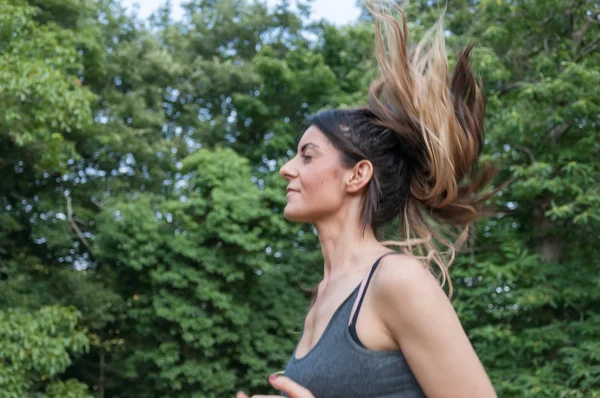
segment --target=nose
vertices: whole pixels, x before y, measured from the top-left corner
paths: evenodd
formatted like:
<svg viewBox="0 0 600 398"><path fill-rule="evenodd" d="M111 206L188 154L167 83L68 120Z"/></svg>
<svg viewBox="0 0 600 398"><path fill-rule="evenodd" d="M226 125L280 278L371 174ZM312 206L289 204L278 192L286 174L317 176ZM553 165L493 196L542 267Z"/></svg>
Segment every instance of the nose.
<svg viewBox="0 0 600 398"><path fill-rule="evenodd" d="M290 160L287 162L280 168L279 173L282 177L289 181L297 172L292 166L292 160Z"/></svg>

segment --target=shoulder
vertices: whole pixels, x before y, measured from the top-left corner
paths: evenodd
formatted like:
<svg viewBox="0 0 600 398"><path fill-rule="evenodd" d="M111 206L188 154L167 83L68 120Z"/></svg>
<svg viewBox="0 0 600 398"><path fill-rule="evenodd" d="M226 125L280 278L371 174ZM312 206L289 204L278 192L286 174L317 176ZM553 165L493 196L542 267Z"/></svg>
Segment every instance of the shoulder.
<svg viewBox="0 0 600 398"><path fill-rule="evenodd" d="M372 284L373 294L380 317L385 325L389 327L393 335L398 335L402 329L409 329L429 321L441 312L453 311L451 304L439 282L424 263L417 258L407 255L391 255L383 258L373 276Z"/></svg>
<svg viewBox="0 0 600 398"><path fill-rule="evenodd" d="M412 256L400 254L385 256L381 261L373 277L373 283L377 288L376 290L385 296L391 295L395 297L411 297L412 295L430 292L440 293L444 294L439 282L422 261Z"/></svg>
<svg viewBox="0 0 600 398"><path fill-rule="evenodd" d="M466 334L447 296L437 280L422 262L413 257L400 255L385 256L381 262L372 279L376 312L387 332L400 348L412 371L425 393L429 397L496 397L493 387Z"/></svg>

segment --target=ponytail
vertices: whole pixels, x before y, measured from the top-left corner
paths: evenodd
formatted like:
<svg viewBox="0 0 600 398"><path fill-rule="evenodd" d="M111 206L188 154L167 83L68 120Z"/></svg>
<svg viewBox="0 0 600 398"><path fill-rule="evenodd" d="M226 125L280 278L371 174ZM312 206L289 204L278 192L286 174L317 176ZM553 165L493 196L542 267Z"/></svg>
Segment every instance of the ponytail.
<svg viewBox="0 0 600 398"><path fill-rule="evenodd" d="M374 123L395 133L398 139L412 154L412 175L410 181L410 195L402 207L400 227L403 242L385 241L386 245L402 246L409 252L425 259L427 264L435 263L443 283L448 283L449 295L453 292L448 270L454 259L456 250L468 239L469 224L486 212L484 202L496 193L500 188L484 193L480 192L496 176L496 168L488 163L478 167L478 159L483 147L486 100L481 81L476 80L470 66L471 44L460 53L452 76L449 74L442 16L409 54L408 49L408 34L406 18L400 7L394 4L367 0L367 7L376 19L375 52L381 76L371 85L368 108L377 117ZM399 20L394 17L393 9L400 15Z"/></svg>

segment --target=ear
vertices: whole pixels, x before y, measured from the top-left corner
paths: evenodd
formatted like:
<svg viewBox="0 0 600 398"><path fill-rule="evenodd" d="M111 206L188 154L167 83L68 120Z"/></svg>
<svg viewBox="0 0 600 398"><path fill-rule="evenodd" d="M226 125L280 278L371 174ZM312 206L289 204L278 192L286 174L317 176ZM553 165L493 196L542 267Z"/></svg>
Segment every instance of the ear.
<svg viewBox="0 0 600 398"><path fill-rule="evenodd" d="M349 171L347 183L347 192L352 193L358 192L366 186L371 179L373 175L373 168L372 163L368 160L361 160Z"/></svg>

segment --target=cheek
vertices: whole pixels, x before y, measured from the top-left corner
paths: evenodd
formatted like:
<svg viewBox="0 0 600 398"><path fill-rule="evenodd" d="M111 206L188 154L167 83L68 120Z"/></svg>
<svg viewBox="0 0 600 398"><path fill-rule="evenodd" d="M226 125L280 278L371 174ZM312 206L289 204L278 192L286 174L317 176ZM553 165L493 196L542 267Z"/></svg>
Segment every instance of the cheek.
<svg viewBox="0 0 600 398"><path fill-rule="evenodd" d="M301 179L302 192L298 194L292 194L288 196L288 202L291 206L293 204L304 208L304 210L311 212L323 213L332 211L339 207L343 198L337 178L334 170L329 169L323 172L306 174Z"/></svg>
<svg viewBox="0 0 600 398"><path fill-rule="evenodd" d="M343 185L342 180L344 176L338 164L334 164L319 173L315 173L310 176L310 184L314 191L332 198L341 198L343 195Z"/></svg>
<svg viewBox="0 0 600 398"><path fill-rule="evenodd" d="M334 173L330 170L325 171L327 172L315 173L308 175L303 179L302 184L304 191L311 199L315 198L319 198L323 196L331 196L335 193L337 186Z"/></svg>

